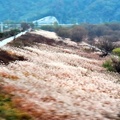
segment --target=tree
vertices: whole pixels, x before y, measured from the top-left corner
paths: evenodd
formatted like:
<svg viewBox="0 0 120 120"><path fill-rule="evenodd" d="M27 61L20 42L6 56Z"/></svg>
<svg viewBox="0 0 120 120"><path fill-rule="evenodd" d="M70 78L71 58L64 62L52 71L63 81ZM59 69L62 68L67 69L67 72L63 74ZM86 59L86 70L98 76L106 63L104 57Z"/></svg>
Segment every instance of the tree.
<svg viewBox="0 0 120 120"><path fill-rule="evenodd" d="M30 28L30 25L28 23L24 22L22 24L21 22L21 27L23 31L24 31Z"/></svg>
<svg viewBox="0 0 120 120"><path fill-rule="evenodd" d="M86 38L87 36L87 31L85 30L86 29L80 26L73 26L70 31L70 37L73 41L80 42Z"/></svg>
<svg viewBox="0 0 120 120"><path fill-rule="evenodd" d="M98 43L96 43L96 46L105 52L107 52L107 53L112 51L114 48L115 47L111 41L110 41L105 37L100 37L98 41Z"/></svg>
<svg viewBox="0 0 120 120"><path fill-rule="evenodd" d="M70 32L69 28L65 27L64 27L58 26L60 27L57 27L55 31L57 34L59 36L63 38L69 38L70 36Z"/></svg>

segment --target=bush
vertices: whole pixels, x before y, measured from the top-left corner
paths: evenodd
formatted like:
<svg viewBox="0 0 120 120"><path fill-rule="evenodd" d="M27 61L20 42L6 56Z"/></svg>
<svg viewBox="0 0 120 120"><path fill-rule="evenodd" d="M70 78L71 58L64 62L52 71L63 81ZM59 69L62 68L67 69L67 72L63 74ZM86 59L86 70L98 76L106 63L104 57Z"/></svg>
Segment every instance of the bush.
<svg viewBox="0 0 120 120"><path fill-rule="evenodd" d="M21 32L19 29L11 29L10 31L6 31L2 33L0 33L0 38L5 38L10 37L16 35Z"/></svg>
<svg viewBox="0 0 120 120"><path fill-rule="evenodd" d="M81 42L87 35L87 30L84 28L80 26L67 27L63 27L59 26L61 27L57 27L55 31L57 34L59 36L63 38L69 38L74 41L79 42Z"/></svg>
<svg viewBox="0 0 120 120"><path fill-rule="evenodd" d="M114 58L112 58L112 61L113 67L115 71L116 72L120 73L120 57L116 58L118 57Z"/></svg>
<svg viewBox="0 0 120 120"><path fill-rule="evenodd" d="M109 41L109 39L105 36L101 36L103 37L99 38L99 40L96 44L97 47L102 50L106 52L112 52L112 51L114 48L115 47L111 41Z"/></svg>
<svg viewBox="0 0 120 120"><path fill-rule="evenodd" d="M85 30L86 29L80 26L73 26L70 30L70 36L71 40L78 42L82 42L80 41L84 40L84 37L85 39L87 35L87 31Z"/></svg>
<svg viewBox="0 0 120 120"><path fill-rule="evenodd" d="M94 44L94 41L97 37L99 40L103 39L105 44L106 45L102 44L103 47L106 47L102 49L107 49L105 50L112 52L110 51L114 48L112 44L110 43L115 42L116 42L120 40L120 24L116 23L112 24L107 24L93 25L89 24L77 25L66 27L55 25L57 26L53 25L53 27L49 26L43 26L42 30L43 29L53 31L55 31L56 32L58 36L65 38L71 38L71 40L78 42L79 42L85 39L86 38L87 38L86 40L92 44Z"/></svg>
<svg viewBox="0 0 120 120"><path fill-rule="evenodd" d="M60 27L62 26L58 27L55 31L57 34L59 36L63 38L69 38L70 36L70 28L64 27Z"/></svg>
<svg viewBox="0 0 120 120"><path fill-rule="evenodd" d="M110 60L108 60L103 63L103 67L107 69L109 71L115 71L113 65L112 66L112 61Z"/></svg>
<svg viewBox="0 0 120 120"><path fill-rule="evenodd" d="M112 57L111 60L106 61L103 65L103 67L107 68L107 70L116 72L120 73L120 48L115 48L115 50L114 48L112 52L117 56Z"/></svg>
<svg viewBox="0 0 120 120"><path fill-rule="evenodd" d="M107 60L104 64L103 62L103 67L104 67L109 71L111 71L120 73L120 58L118 57L114 57L112 58L110 59L112 60Z"/></svg>
<svg viewBox="0 0 120 120"><path fill-rule="evenodd" d="M21 31L17 29L13 29L9 31L9 35L12 36L16 35L21 32Z"/></svg>
<svg viewBox="0 0 120 120"><path fill-rule="evenodd" d="M114 53L114 54L119 56L120 58L120 48L115 48L115 50L114 48L112 52Z"/></svg>

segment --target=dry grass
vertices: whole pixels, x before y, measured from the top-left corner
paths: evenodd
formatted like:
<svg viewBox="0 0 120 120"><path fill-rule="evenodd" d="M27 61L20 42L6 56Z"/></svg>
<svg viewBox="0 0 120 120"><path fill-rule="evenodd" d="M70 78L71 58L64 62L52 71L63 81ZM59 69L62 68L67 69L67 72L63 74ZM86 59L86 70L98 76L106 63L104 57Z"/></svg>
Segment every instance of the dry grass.
<svg viewBox="0 0 120 120"><path fill-rule="evenodd" d="M119 79L119 75L115 75L112 73L108 73L101 67L103 60L98 59L91 56L86 58L86 54L83 54L84 52L78 49L74 49L69 47L56 46L52 46L45 44L38 43L38 44L31 47L27 46L22 48L17 48L6 46L3 49L7 51L14 51L15 54L22 56L29 60L25 61L16 61L6 66L1 64L0 69L0 79L4 80L5 89L7 90L16 96L14 100L19 109L23 110L35 117L35 120L94 120L118 120L120 119L119 115L120 111L120 84L115 83ZM13 85L15 89L11 90ZM15 77L18 80L14 80Z"/></svg>

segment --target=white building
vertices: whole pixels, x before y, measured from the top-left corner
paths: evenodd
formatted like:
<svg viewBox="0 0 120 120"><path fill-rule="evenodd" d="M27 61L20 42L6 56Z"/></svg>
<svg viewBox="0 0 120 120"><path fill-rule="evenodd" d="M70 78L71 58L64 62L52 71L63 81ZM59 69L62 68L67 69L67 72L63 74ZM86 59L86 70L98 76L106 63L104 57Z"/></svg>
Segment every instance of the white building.
<svg viewBox="0 0 120 120"><path fill-rule="evenodd" d="M52 16L48 16L46 17L45 17L41 19L33 21L34 24L41 25L48 25L46 24L50 25L49 24L59 23L56 17Z"/></svg>

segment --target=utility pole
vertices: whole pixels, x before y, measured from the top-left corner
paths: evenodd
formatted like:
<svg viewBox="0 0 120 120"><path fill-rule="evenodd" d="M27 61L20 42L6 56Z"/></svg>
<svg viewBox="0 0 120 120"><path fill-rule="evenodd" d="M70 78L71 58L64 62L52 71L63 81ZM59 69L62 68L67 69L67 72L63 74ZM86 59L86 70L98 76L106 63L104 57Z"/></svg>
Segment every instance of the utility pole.
<svg viewBox="0 0 120 120"><path fill-rule="evenodd" d="M1 32L3 32L3 23L1 21Z"/></svg>

